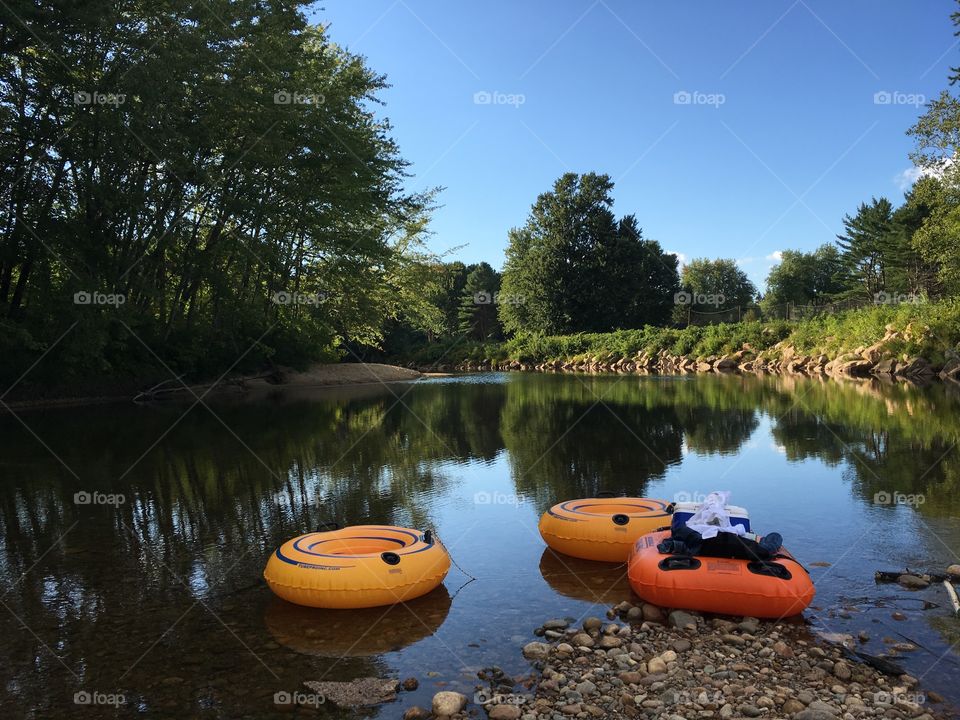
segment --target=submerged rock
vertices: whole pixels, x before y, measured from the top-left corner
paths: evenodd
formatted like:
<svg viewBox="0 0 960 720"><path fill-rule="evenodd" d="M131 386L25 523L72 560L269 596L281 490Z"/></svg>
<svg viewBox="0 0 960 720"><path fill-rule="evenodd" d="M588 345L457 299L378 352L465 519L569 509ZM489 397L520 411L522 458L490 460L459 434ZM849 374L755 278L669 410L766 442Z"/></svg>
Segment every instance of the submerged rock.
<svg viewBox="0 0 960 720"><path fill-rule="evenodd" d="M305 685L314 692L323 697L325 701L341 707L357 707L374 705L395 700L400 684L397 680L385 679L373 677L365 677L346 682L324 681L305 681Z"/></svg>

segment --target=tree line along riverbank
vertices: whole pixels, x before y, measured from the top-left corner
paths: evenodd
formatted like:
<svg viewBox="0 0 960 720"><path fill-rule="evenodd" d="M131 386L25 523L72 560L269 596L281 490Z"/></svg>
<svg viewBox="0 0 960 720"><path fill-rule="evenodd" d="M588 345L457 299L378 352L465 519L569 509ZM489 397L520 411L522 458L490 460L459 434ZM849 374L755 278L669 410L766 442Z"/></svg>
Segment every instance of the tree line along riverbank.
<svg viewBox="0 0 960 720"><path fill-rule="evenodd" d="M733 371L785 372L837 376L864 376L879 375L917 379L960 380L960 301L952 299L935 303L874 306L796 321L778 320L745 322L681 328L644 327L636 330L564 335L520 334L505 342L491 343L456 341L422 348L414 354L395 361L422 370L537 370L603 372L658 372L663 373Z"/></svg>

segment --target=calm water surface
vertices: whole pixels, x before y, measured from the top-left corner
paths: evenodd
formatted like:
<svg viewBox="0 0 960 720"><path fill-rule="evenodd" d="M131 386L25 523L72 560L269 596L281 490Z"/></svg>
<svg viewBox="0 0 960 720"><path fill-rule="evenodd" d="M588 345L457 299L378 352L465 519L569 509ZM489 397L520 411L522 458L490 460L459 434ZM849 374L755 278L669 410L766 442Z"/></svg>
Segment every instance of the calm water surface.
<svg viewBox="0 0 960 720"><path fill-rule="evenodd" d="M960 624L950 617L943 587L916 592L872 582L875 569L942 568L960 560L960 396L955 388L731 376L652 377L489 374L412 383L272 395L253 401L220 400L203 405L111 406L35 411L0 417L0 525L2 717L272 717L275 693L302 691L303 680L343 680L370 675L419 678L421 689L365 714L391 719L443 688L472 694L477 670L495 663L518 677L530 671L518 650L547 617L601 615L610 604L631 598L622 567L557 558L545 551L536 527L539 515L555 501L609 491L671 499L725 489L751 512L755 530L781 532L787 546L810 567L819 593L806 618L827 632L869 632L868 653L889 652L893 643L914 642L919 648L900 659L925 685L960 703ZM337 612L302 609L275 599L259 578L267 556L280 542L332 520L342 524L383 523L435 529L464 573L455 566L439 590L405 607ZM74 703L75 693L89 692L96 702L121 693L125 701L119 708ZM78 503L82 492L117 504ZM297 715L334 716L330 707Z"/></svg>

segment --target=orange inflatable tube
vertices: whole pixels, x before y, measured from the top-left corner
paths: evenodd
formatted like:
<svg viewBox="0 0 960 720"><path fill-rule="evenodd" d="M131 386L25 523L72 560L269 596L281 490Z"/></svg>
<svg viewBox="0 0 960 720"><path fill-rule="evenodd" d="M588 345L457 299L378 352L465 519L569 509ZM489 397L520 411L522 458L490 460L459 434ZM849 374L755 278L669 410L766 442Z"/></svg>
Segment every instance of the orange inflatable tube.
<svg viewBox="0 0 960 720"><path fill-rule="evenodd" d="M419 597L434 589L442 582L450 567L450 559L446 550L430 533L401 527L367 525L302 535L287 541L270 556L263 575L273 592L284 600L301 605L323 608L362 608L389 605Z"/></svg>
<svg viewBox="0 0 960 720"><path fill-rule="evenodd" d="M561 553L583 559L610 562L625 562L635 541L642 535L670 524L673 506L665 501L631 497L615 497L611 498L591 498L572 500L554 505L541 518L539 524L540 534L549 547Z"/></svg>
<svg viewBox="0 0 960 720"><path fill-rule="evenodd" d="M798 614L809 606L815 595L814 585L805 569L785 549L781 549L773 560L764 562L714 557L672 555L660 554L657 544L671 535L669 531L648 533L637 540L628 560L628 577L631 587L643 600L662 607L693 610L728 615L738 615L777 619Z"/></svg>

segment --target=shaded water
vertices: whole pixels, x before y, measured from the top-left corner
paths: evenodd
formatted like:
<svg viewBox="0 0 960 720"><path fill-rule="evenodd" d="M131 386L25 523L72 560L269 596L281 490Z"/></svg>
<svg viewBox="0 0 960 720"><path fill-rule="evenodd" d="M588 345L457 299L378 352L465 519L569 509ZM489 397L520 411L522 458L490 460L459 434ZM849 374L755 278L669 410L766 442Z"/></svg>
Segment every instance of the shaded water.
<svg viewBox="0 0 960 720"><path fill-rule="evenodd" d="M270 717L277 713L275 693L303 691L302 681L378 675L419 678L420 689L367 714L391 719L443 688L472 694L476 671L493 663L518 676L530 671L518 650L547 617L601 615L609 605L631 597L622 567L557 558L546 552L535 527L540 513L559 500L610 491L672 499L727 488L750 512L757 531L781 531L790 550L811 568L819 593L806 617L829 632L870 632L869 652L880 653L908 637L921 647L901 660L925 685L959 702L958 621L949 618L943 588L914 592L872 582L874 570L909 567L939 570L960 559L960 398L954 388L732 376L653 377L492 374L390 385L272 395L253 402L220 401L204 405L112 406L35 411L0 417L0 626L3 717ZM454 567L441 589L404 607L358 611L310 611L277 601L259 579L266 557L283 540L329 521L434 527L468 577ZM122 693L123 705L77 705L78 691L100 702Z"/></svg>

